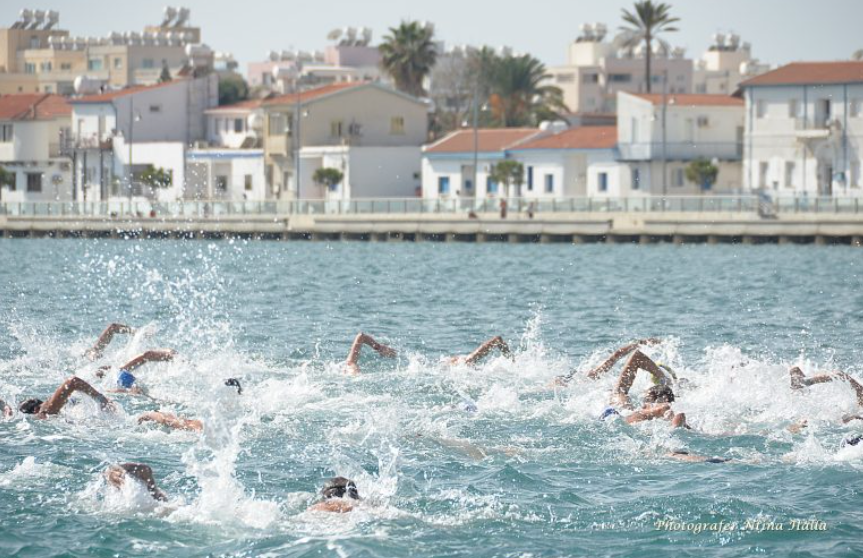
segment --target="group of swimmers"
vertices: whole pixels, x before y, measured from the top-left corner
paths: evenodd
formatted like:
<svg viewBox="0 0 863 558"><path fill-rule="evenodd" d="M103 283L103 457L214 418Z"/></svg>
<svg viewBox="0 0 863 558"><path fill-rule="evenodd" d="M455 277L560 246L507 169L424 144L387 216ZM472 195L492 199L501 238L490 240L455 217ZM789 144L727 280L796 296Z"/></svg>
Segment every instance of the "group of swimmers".
<svg viewBox="0 0 863 558"><path fill-rule="evenodd" d="M595 380L610 372L621 359L626 360L612 390L609 404L597 418L604 420L619 418L629 424L658 420L668 421L672 427L691 429L685 414L672 409L676 398L673 388L684 383L670 367L654 361L642 351L641 347L659 344L661 340L647 337L622 346L596 367L583 374L586 378ZM62 383L46 401L32 397L18 404L18 411L42 420L59 414L74 393L79 392L92 397L103 410L116 410L116 404L79 377L73 376ZM321 489L321 501L312 506L309 510L344 513L352 510L360 499L359 491L354 481L343 477L333 477ZM177 353L170 349L147 350L119 367L116 372L116 387L108 392L148 396L132 372L151 362L173 361ZM157 486L151 467L142 463L122 463L108 466L102 474L109 485L119 488L130 478L142 483L155 500L167 500L166 494ZM848 383L855 391L858 405L863 407L863 385L844 372L835 372L806 377L802 370L795 366L789 372L791 389L799 390L818 384L840 380ZM360 374L359 362L363 346L367 346L383 357L397 357L396 350L375 340L371 335L359 332L352 343L344 365L346 374ZM138 416L138 423L152 422L171 429L201 432L205 428L202 420L183 417L160 411L147 411ZM474 366L496 349L505 357L513 358L510 348L499 335L483 343L468 355L449 357L448 364ZM132 334L134 329L126 325L114 323L109 325L85 354L91 360L99 359L116 334ZM640 370L651 375L652 386L644 392L640 408L633 405L630 392ZM684 450L666 453L667 458L688 462L723 463L728 459L690 454ZM577 369L552 381L553 387L565 387L580 374ZM0 399L0 408L7 419L14 416L15 408ZM236 388L237 394L242 396L242 386L237 378L227 378L223 384ZM863 442L863 435L843 439L842 446L857 445ZM110 366L100 366L95 375L101 379L114 369ZM807 420L801 420L788 428L794 433L807 427ZM846 415L842 421L863 420L860 415ZM477 411L476 404L471 401L464 409L470 413Z"/></svg>

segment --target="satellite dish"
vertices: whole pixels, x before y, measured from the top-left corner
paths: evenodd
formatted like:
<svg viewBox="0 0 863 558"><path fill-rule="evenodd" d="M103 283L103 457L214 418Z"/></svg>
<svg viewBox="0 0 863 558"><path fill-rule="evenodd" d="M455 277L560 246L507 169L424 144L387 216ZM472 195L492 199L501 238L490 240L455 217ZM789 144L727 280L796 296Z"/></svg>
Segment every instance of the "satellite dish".
<svg viewBox="0 0 863 558"><path fill-rule="evenodd" d="M337 41L341 38L343 33L342 31L343 30L338 28L331 31L327 34L327 39L331 41Z"/></svg>

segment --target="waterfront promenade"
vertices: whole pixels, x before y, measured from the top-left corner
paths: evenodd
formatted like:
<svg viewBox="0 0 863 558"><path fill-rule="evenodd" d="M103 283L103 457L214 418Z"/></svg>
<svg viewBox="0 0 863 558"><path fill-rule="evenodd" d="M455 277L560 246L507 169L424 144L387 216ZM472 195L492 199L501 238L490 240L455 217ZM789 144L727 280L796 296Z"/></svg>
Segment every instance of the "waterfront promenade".
<svg viewBox="0 0 863 558"><path fill-rule="evenodd" d="M481 242L585 242L774 243L859 244L863 241L863 205L855 198L779 198L771 201L755 196L700 196L656 198L566 198L544 201L508 200L506 216L502 217L498 200L448 200L384 199L360 201L310 201L246 202L203 201L162 203L115 201L104 203L0 203L0 234L6 237L220 238L231 237L282 240L450 241Z"/></svg>

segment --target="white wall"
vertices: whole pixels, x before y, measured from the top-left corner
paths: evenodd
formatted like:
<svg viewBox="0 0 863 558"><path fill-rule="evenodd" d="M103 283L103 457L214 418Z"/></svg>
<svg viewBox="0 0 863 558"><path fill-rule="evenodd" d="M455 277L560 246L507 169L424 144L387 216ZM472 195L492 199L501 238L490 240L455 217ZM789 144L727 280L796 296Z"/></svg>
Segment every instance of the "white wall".
<svg viewBox="0 0 863 558"><path fill-rule="evenodd" d="M345 182L351 199L380 197L395 198L407 198L416 196L416 190L421 184L421 171L420 150L419 146L405 146L401 147L354 147L350 149Z"/></svg>
<svg viewBox="0 0 863 558"><path fill-rule="evenodd" d="M187 183L185 193L186 199L221 199L235 201L263 201L267 199L265 184L263 150L219 150L206 149L187 151ZM221 194L216 187L216 179L219 175L227 177L227 191ZM250 176L252 181L252 190L246 190L245 185L246 176Z"/></svg>
<svg viewBox="0 0 863 558"><path fill-rule="evenodd" d="M460 192L460 198L481 198L496 195L487 193L487 179L492 166L503 159L502 154L478 153L477 183L472 194L466 188L466 181L473 181L473 154L454 154L450 156L439 154L430 154L422 157L422 197L428 199L451 198L456 196L456 192ZM450 178L449 195L439 195L439 179L442 175Z"/></svg>
<svg viewBox="0 0 863 558"><path fill-rule="evenodd" d="M212 146L226 147L234 149L238 149L248 137L254 135L253 131L249 128L248 119L251 113L250 111L219 111L206 114L207 126L207 139ZM235 120L240 120L242 125L240 132L235 132Z"/></svg>
<svg viewBox="0 0 863 558"><path fill-rule="evenodd" d="M171 186L166 188L158 188L155 192L157 201L175 201L184 197L185 174L185 144L181 142L149 142L141 143L135 142L132 147L132 162L135 167L142 165L149 165L171 171L173 180ZM125 168L129 163L129 153L128 146L121 137L114 139L113 145L114 169L114 175L122 177L127 175Z"/></svg>

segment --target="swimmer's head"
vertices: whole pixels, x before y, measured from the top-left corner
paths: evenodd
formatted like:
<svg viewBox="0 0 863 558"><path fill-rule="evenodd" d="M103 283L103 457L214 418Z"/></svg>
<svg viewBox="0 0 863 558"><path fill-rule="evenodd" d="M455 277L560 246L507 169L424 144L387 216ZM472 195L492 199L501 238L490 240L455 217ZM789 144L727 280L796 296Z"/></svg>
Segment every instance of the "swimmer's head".
<svg viewBox="0 0 863 558"><path fill-rule="evenodd" d="M230 378L225 380L224 385L230 387L236 387L237 389L237 393L238 395L242 395L242 388L240 383L238 379L232 378Z"/></svg>
<svg viewBox="0 0 863 558"><path fill-rule="evenodd" d="M840 445L841 449L847 446L856 446L863 442L863 434L843 439Z"/></svg>
<svg viewBox="0 0 863 558"><path fill-rule="evenodd" d="M645 403L672 403L675 399L674 393L670 387L665 385L655 385L648 389L645 395Z"/></svg>
<svg viewBox="0 0 863 558"><path fill-rule="evenodd" d="M325 500L336 498L342 498L346 497L352 499L359 500L360 498L356 484L352 480L342 477L334 477L325 484L322 490L322 495Z"/></svg>
<svg viewBox="0 0 863 558"><path fill-rule="evenodd" d="M42 404L45 403L41 400L36 398L26 400L19 405L19 411L25 414L36 414L40 412Z"/></svg>
<svg viewBox="0 0 863 558"><path fill-rule="evenodd" d="M136 377L126 370L120 370L119 374L118 372L117 383L118 387L124 389L128 389L132 388L136 381Z"/></svg>

